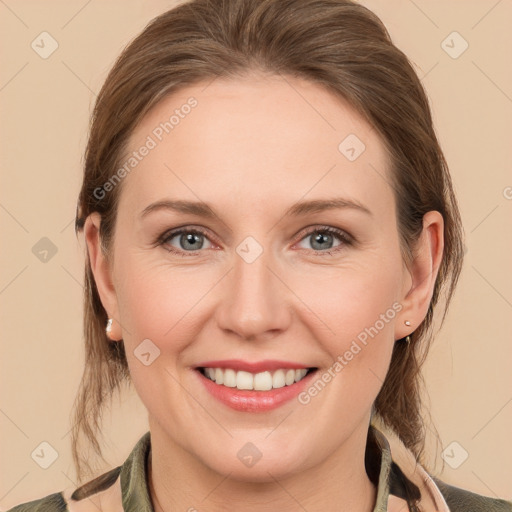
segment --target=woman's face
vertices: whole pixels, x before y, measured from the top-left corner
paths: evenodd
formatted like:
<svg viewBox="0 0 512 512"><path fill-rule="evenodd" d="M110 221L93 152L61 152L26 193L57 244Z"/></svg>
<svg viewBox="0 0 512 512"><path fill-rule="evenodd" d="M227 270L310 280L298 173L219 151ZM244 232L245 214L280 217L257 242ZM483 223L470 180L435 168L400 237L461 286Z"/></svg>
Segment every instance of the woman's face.
<svg viewBox="0 0 512 512"><path fill-rule="evenodd" d="M403 325L410 311L409 296L412 280L401 257L389 163L378 134L350 107L317 85L294 78L256 77L214 81L178 91L155 106L138 126L130 140L117 217L111 271L112 286L96 276L103 304L114 320L115 333L124 340L132 381L148 411L152 435L211 469L243 479L266 480L310 468L353 445L350 440L365 441L372 405L386 377L394 342L415 329ZM336 207L322 208L323 201L337 201ZM314 368L301 381L303 370ZM255 384L260 390L242 390ZM179 201L180 209L169 207Z"/></svg>

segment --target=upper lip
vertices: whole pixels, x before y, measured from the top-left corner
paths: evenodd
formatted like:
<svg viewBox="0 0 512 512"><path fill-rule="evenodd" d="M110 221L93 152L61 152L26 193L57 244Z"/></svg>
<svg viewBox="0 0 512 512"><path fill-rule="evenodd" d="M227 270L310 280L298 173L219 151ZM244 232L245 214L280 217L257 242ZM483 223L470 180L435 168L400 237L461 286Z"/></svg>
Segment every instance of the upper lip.
<svg viewBox="0 0 512 512"><path fill-rule="evenodd" d="M225 360L205 361L195 366L198 368L228 368L237 371L245 371L251 373L258 373L266 371L271 371L281 369L308 369L312 367L296 362L273 360L266 360L254 362L246 361L238 359L232 359L230 360Z"/></svg>

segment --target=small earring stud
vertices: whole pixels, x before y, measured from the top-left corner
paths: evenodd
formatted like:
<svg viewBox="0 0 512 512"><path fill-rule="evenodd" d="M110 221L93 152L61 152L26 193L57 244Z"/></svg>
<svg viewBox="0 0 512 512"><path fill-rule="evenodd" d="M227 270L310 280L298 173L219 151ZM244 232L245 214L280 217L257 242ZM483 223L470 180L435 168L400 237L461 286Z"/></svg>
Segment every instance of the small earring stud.
<svg viewBox="0 0 512 512"><path fill-rule="evenodd" d="M411 322L409 320L405 320L404 323L406 326L410 326L411 324Z"/></svg>

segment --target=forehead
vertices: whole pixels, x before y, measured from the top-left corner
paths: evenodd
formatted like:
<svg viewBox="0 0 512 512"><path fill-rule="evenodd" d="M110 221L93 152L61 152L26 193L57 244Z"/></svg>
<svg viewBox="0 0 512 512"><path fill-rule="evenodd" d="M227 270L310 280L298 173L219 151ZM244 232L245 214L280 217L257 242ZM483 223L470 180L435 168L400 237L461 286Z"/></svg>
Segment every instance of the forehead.
<svg viewBox="0 0 512 512"><path fill-rule="evenodd" d="M122 197L139 211L150 202L159 200L167 195L227 206L227 202L259 208L264 205L294 202L306 195L310 198L344 195L368 202L391 197L388 157L384 146L375 130L345 101L319 85L293 77L260 75L233 79L217 79L181 89L166 97L151 110L132 133L124 164L138 152L136 165L125 179ZM142 151L144 146L151 149Z"/></svg>

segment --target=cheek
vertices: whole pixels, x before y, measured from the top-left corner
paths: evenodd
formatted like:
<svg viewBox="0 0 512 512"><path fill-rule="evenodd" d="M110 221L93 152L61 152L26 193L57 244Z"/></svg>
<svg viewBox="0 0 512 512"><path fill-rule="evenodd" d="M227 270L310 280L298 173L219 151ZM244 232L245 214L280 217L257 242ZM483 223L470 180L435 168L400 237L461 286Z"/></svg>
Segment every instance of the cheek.
<svg viewBox="0 0 512 512"><path fill-rule="evenodd" d="M178 353L189 341L193 328L194 313L201 309L200 299L211 290L215 282L210 274L188 267L173 268L160 261L156 264L142 255L127 255L117 266L119 280L116 286L119 308L119 312L125 333L125 342L134 349L143 339L149 339L162 349L162 340L166 340L166 350Z"/></svg>
<svg viewBox="0 0 512 512"><path fill-rule="evenodd" d="M364 403L368 408L376 397L386 377L394 344L394 326L402 307L399 301L400 297L401 270L399 258L386 260L381 258L380 263L368 261L364 266L340 269L320 278L318 274L308 280L309 285L303 281L302 288L296 294L307 299L308 311L304 312L302 322L310 327L312 334L332 362L329 375L324 375L325 379L333 383L333 390L337 390L331 397L343 405L342 410L360 410ZM301 286L298 280L294 284L296 290Z"/></svg>
<svg viewBox="0 0 512 512"><path fill-rule="evenodd" d="M127 359L132 381L140 396L155 417L165 417L172 402L173 407L183 407L183 394L176 380L181 353L195 336L192 324L194 306L204 292L198 287L193 275L175 269L171 270L160 263L156 266L149 260L136 253L130 255L125 252L125 257L116 266L118 279L116 289Z"/></svg>
<svg viewBox="0 0 512 512"><path fill-rule="evenodd" d="M371 330L374 337L378 335L386 337L392 334L395 319L402 307L399 302L401 281L399 264L393 263L387 266L382 264L369 264L364 267L335 269L327 273L311 273L308 278L298 277L290 285L299 297L303 297L306 308L304 315L310 317L308 325L317 325L316 331L319 335L319 339L330 340L331 354L335 351L344 350L347 342L358 337L363 341L367 331Z"/></svg>

